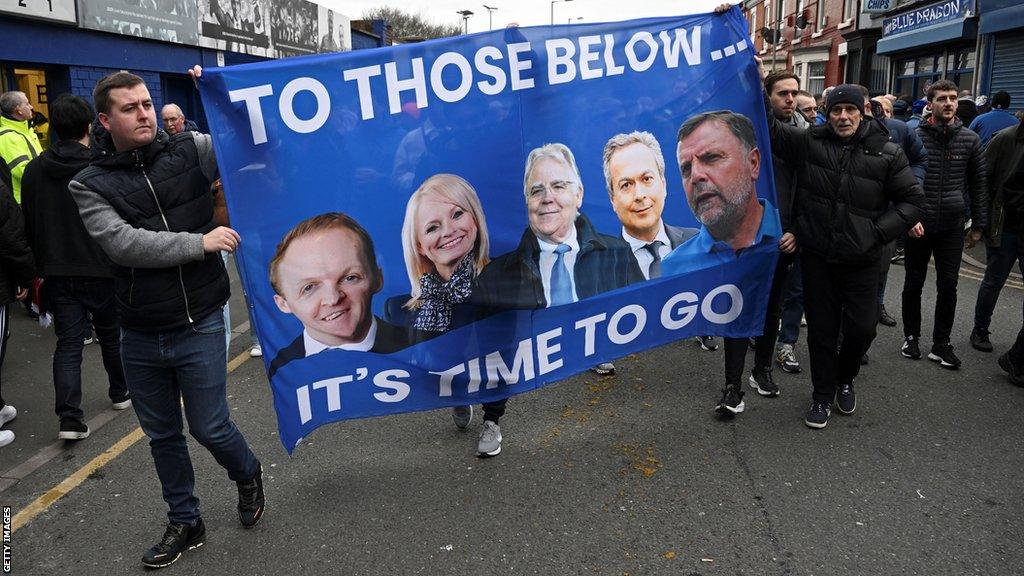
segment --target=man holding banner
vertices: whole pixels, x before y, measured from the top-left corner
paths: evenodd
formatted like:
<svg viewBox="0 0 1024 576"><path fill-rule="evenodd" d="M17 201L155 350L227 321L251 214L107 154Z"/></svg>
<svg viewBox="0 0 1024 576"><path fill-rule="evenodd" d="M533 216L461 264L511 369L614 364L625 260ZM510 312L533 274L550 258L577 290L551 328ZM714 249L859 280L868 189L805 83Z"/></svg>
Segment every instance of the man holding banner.
<svg viewBox="0 0 1024 576"><path fill-rule="evenodd" d="M882 247L903 234L920 219L923 192L901 148L888 140L888 135L879 123L864 121L865 101L860 86L842 84L831 91L826 101L827 123L805 130L789 127L768 113L773 153L797 167L795 226L798 243L803 248L801 263L805 291L815 297L805 299L809 349L814 390L804 424L817 430L826 427L834 400L841 414L852 414L857 406L853 383L860 370L860 362L874 338L878 316L877 291Z"/></svg>
<svg viewBox="0 0 1024 576"><path fill-rule="evenodd" d="M69 185L86 229L116 266L116 295L122 322L121 356L127 384L140 425L147 435L170 519L162 539L147 551L141 561L145 567L160 568L175 562L183 552L204 545L206 532L194 491L195 477L183 430L182 403L191 435L207 448L238 486L238 516L243 526L252 527L263 517L264 501L261 465L230 418L226 395L226 346L222 308L230 295L229 281L219 251L235 251L241 238L233 229L215 225L212 185L218 173L209 136L188 131L171 137L157 127L153 101L142 78L127 72L116 72L99 81L94 90L95 107L104 130L96 132L94 147L99 151L91 165L78 174Z"/></svg>

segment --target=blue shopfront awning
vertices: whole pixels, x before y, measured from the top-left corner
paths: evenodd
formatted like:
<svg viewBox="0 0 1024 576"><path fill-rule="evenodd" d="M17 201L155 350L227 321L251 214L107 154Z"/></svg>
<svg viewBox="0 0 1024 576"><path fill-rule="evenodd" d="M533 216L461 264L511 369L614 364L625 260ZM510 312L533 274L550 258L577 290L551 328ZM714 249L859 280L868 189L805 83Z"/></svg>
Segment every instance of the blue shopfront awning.
<svg viewBox="0 0 1024 576"><path fill-rule="evenodd" d="M977 25L974 19L964 18L957 20L906 32L882 38L878 41L876 50L877 54L887 54L907 49L931 44L947 42L953 40L972 37L976 35Z"/></svg>
<svg viewBox="0 0 1024 576"><path fill-rule="evenodd" d="M983 11L981 14L981 22L979 30L980 34L990 34L1018 28L1024 28L1024 4L1020 4L990 11Z"/></svg>

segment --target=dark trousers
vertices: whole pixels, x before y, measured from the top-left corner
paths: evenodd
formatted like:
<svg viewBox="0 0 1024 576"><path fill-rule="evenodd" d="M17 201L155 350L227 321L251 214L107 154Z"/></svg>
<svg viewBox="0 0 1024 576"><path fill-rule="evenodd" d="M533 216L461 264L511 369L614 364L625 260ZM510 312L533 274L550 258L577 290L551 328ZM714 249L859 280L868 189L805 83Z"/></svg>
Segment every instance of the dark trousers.
<svg viewBox="0 0 1024 576"><path fill-rule="evenodd" d="M252 480L261 467L242 434L231 420L226 395L226 359L225 324L219 310L189 325L157 332L143 332L122 328L121 352L134 409L142 429L150 439L150 446L165 501L169 508L168 517L171 522L195 525L199 517L199 500L194 494L195 475L183 431L182 404L191 435L211 453L233 482Z"/></svg>
<svg viewBox="0 0 1024 576"><path fill-rule="evenodd" d="M936 283L937 295L932 336L932 344L948 344L954 320L957 298L957 284L964 243L964 232L957 227L949 230L927 233L921 238L906 238L905 243L905 282L902 294L902 315L905 336L912 336L920 337L922 320L921 303L922 290L926 279L929 260L934 257L936 272Z"/></svg>
<svg viewBox="0 0 1024 576"><path fill-rule="evenodd" d="M0 305L0 409L6 405L3 399L2 392L2 369L6 353L7 342L10 336L8 323L9 321L9 305Z"/></svg>
<svg viewBox="0 0 1024 576"><path fill-rule="evenodd" d="M82 395L81 365L85 338L91 333L89 316L91 314L101 350L103 364L108 377L108 395L112 401L122 401L128 395L120 355L120 326L114 293L114 279L75 277L52 277L45 280L44 289L48 309L52 313L57 341L53 359L53 378L55 393L55 411L60 420L83 420L84 414L80 407Z"/></svg>
<svg viewBox="0 0 1024 576"><path fill-rule="evenodd" d="M1016 262L1024 272L1024 236L1010 233L1003 233L999 247L986 246L986 265L985 274L978 292L974 315L974 326L988 331L992 314L1002 289Z"/></svg>
<svg viewBox="0 0 1024 576"><path fill-rule="evenodd" d="M861 357L867 352L875 336L878 315L877 290L879 267L878 261L865 264L829 263L822 256L804 251L801 256L804 290L813 297L805 298L805 309L807 321L807 339L815 401L833 402L837 385L852 383L859 373ZM842 331L842 347L838 345Z"/></svg>
<svg viewBox="0 0 1024 576"><path fill-rule="evenodd" d="M502 416L504 415L506 409L507 399L508 398L500 400L494 402L484 403L482 405L484 415L483 418L486 421L490 421L497 424Z"/></svg>
<svg viewBox="0 0 1024 576"><path fill-rule="evenodd" d="M804 314L802 275L799 256L794 260L784 288L780 330L778 336L778 343L795 345L799 336L801 320Z"/></svg>
<svg viewBox="0 0 1024 576"><path fill-rule="evenodd" d="M754 369L770 369L776 339L779 329L783 292L787 284L787 280L795 255L780 253L774 272L771 284L763 331L755 340L755 348ZM725 338L725 350L724 355L726 387L740 387L748 343L748 338Z"/></svg>
<svg viewBox="0 0 1024 576"><path fill-rule="evenodd" d="M879 306L884 305L884 299L887 282L887 277L891 264L891 260L896 248L896 241L893 241L883 247L880 263L881 268L879 276L878 299Z"/></svg>

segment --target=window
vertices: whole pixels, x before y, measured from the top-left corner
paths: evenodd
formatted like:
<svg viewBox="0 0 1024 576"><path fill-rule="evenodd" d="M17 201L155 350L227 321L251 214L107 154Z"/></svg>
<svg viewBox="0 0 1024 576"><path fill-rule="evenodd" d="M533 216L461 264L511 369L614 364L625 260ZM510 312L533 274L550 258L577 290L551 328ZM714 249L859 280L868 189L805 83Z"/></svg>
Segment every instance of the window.
<svg viewBox="0 0 1024 576"><path fill-rule="evenodd" d="M924 86L940 79L945 60L945 54L941 53L937 55L931 55L895 61L896 74L894 90L897 95L905 96L911 102L923 97Z"/></svg>
<svg viewBox="0 0 1024 576"><path fill-rule="evenodd" d="M801 14L806 0L796 0L795 10L794 15L794 41L801 38L803 31L797 24L796 20Z"/></svg>
<svg viewBox="0 0 1024 576"><path fill-rule="evenodd" d="M824 8L825 0L818 0L817 5L817 29L820 31L826 27L827 23L827 12Z"/></svg>
<svg viewBox="0 0 1024 576"><path fill-rule="evenodd" d="M868 88L871 93L886 93L888 87L889 69L890 61L888 57L882 56L874 53L871 58L870 79Z"/></svg>
<svg viewBox="0 0 1024 576"><path fill-rule="evenodd" d="M962 90L973 90L973 86L975 62L975 52L973 47L951 50L948 56L945 77L955 83Z"/></svg>
<svg viewBox="0 0 1024 576"><path fill-rule="evenodd" d="M857 4L857 0L844 0L843 7L843 21L849 21L853 19Z"/></svg>
<svg viewBox="0 0 1024 576"><path fill-rule="evenodd" d="M822 93L825 87L825 77L826 61L816 61L807 63L807 79L805 84L806 90L812 94L817 94Z"/></svg>

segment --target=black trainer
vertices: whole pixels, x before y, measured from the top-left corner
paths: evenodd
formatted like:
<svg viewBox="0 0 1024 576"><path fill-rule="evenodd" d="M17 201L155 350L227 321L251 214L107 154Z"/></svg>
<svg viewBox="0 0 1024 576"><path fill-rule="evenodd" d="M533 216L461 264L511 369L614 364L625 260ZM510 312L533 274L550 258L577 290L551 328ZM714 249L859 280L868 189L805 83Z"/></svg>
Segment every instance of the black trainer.
<svg viewBox="0 0 1024 576"><path fill-rule="evenodd" d="M718 345L714 337L715 336L699 336L694 337L704 351L714 351L718 349Z"/></svg>
<svg viewBox="0 0 1024 576"><path fill-rule="evenodd" d="M998 360L998 364L1008 375L1010 381L1015 385L1020 386L1024 386L1024 369L1023 369L1012 361L1009 351L999 356Z"/></svg>
<svg viewBox="0 0 1024 576"><path fill-rule="evenodd" d="M813 401L808 411L805 416L805 424L809 427L816 429L822 429L826 427L831 411L830 403L819 401Z"/></svg>
<svg viewBox="0 0 1024 576"><path fill-rule="evenodd" d="M205 537L206 533L204 524L201 517L194 526L182 523L169 523L160 542L147 550L141 561L143 565L149 568L163 568L175 562L183 552L200 547L205 543Z"/></svg>
<svg viewBox="0 0 1024 576"><path fill-rule="evenodd" d="M744 412L745 405L742 399L744 394L738 387L727 386L723 391L722 398L716 406L714 410L717 414L725 416L732 416Z"/></svg>
<svg viewBox="0 0 1024 576"><path fill-rule="evenodd" d="M839 385L837 390L836 401L837 408L840 414L847 415L853 414L856 408L856 397L853 383Z"/></svg>
<svg viewBox="0 0 1024 576"><path fill-rule="evenodd" d="M916 360L921 358L921 354L919 344L919 340L917 336L911 335L906 337L901 349L901 354L905 357Z"/></svg>
<svg viewBox="0 0 1024 576"><path fill-rule="evenodd" d="M989 338L990 333L988 330L975 327L970 334L970 344L975 349L984 352L993 352L993 346Z"/></svg>
<svg viewBox="0 0 1024 576"><path fill-rule="evenodd" d="M891 327L895 327L897 325L897 321L888 313L883 303L879 309L879 323L885 326Z"/></svg>
<svg viewBox="0 0 1024 576"><path fill-rule="evenodd" d="M261 465L258 465L258 472L251 480L242 482L236 482L238 490L238 513L241 524L246 528L250 528L256 525L264 514L265 498Z"/></svg>
<svg viewBox="0 0 1024 576"><path fill-rule="evenodd" d="M756 389L758 394L765 397L775 397L780 395L780 389L774 382L772 376L772 370L770 366L766 368L757 368L753 369L749 378L749 382L750 386Z"/></svg>
<svg viewBox="0 0 1024 576"><path fill-rule="evenodd" d="M62 419L60 423L58 438L62 440L81 440L87 438L90 434L90 430L88 426L80 420L74 419Z"/></svg>
<svg viewBox="0 0 1024 576"><path fill-rule="evenodd" d="M961 360L955 354L952 344L933 344L930 353L927 355L929 359L940 363L942 367L953 370L959 369L961 365Z"/></svg>

